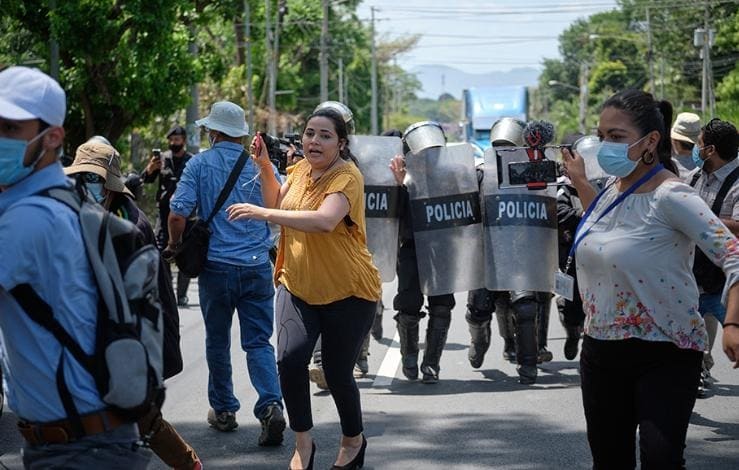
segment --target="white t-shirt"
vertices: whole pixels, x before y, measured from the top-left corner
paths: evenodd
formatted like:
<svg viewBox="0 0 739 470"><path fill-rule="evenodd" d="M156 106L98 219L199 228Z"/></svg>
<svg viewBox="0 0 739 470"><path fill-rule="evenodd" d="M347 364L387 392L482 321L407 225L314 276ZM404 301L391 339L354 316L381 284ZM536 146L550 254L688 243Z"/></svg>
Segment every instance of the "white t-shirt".
<svg viewBox="0 0 739 470"><path fill-rule="evenodd" d="M584 333L596 339L615 340L634 338L651 341L669 341L684 349L706 350L708 340L704 322L698 311L699 292L692 270L696 242L711 259L724 269L727 279L723 296L724 302L729 287L739 280L739 244L737 240L689 185L678 181L667 181L651 192L631 195L592 227L579 246L576 255L579 287L586 316ZM581 232L590 227L602 211L620 195L614 184L601 197Z"/></svg>

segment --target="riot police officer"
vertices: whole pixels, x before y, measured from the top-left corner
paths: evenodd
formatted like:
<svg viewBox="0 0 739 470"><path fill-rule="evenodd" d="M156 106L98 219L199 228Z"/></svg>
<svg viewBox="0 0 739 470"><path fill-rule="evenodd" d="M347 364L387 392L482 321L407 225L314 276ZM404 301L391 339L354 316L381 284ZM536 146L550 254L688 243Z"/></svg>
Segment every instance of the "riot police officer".
<svg viewBox="0 0 739 470"><path fill-rule="evenodd" d="M425 279L430 274L425 270L419 274L419 261L430 262L417 256L418 232L423 221L415 220L418 215L412 208L414 188L402 187L400 195L401 201L398 260L397 265L398 291L393 300L393 307L397 312L395 318L399 335L402 360L402 373L410 380L417 380L419 371L419 322L427 314L422 309L424 305L424 292L435 292L427 296L427 310L429 317L425 338L425 349L420 368L423 383L431 384L439 382L440 361L446 342L451 320L451 312L455 305L454 289L442 286L448 283ZM408 148L408 139L411 131L426 132L440 136L440 142L436 144L442 150L445 146L445 137L439 123L423 122L415 124L407 129L404 136L405 152L409 154L413 153L413 158L424 159L424 152L415 153L413 148ZM403 156L397 155L391 162L390 167L398 183L402 185L406 177L406 165ZM473 161L472 149L469 147L469 162ZM432 270L436 272L444 272L444 268ZM444 156L443 151L439 155Z"/></svg>
<svg viewBox="0 0 739 470"><path fill-rule="evenodd" d="M481 289L469 293L467 318L471 339L468 359L473 367L480 367L490 343L490 326L493 310L497 310L500 333L504 340L504 358L516 361L518 365L519 381L523 384L533 384L537 376L537 363L552 360L552 354L546 347L551 296L549 292L519 289L503 290L507 282L500 282L500 277L492 276L491 281L486 280L486 287L491 287L495 290ZM491 129L492 152L496 152L496 148L503 146L521 147L524 143L523 132L527 124L514 118L503 118L495 123ZM500 158L495 159L496 153L492 153L495 164L495 174L485 176L495 178L503 170L497 167L500 163ZM506 249L504 240L502 243L492 243L493 258L500 258L494 254L497 249ZM516 236L526 238L528 226L521 224L514 229L522 232ZM556 228L556 213L550 214L546 208L546 217ZM519 276L518 286L529 286L525 276ZM490 181L487 186L498 189L499 183ZM552 242L556 242L556 232L552 232ZM506 267L497 266L497 271L504 271ZM515 355L511 350L515 343ZM485 192L486 198L491 196Z"/></svg>

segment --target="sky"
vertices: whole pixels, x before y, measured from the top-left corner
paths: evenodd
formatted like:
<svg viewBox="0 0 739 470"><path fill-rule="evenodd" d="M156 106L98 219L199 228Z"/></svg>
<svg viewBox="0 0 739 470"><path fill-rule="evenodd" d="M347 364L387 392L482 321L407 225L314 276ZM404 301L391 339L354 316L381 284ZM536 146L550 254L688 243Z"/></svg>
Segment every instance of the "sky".
<svg viewBox="0 0 739 470"><path fill-rule="evenodd" d="M527 2L515 0L364 0L358 10L359 18L370 19L370 7L376 7L376 26L379 40L390 39L409 34L421 34L422 38L415 49L398 58L398 64L407 70L419 65L447 65L464 70L469 73L482 73L508 70L518 67L540 67L543 59L559 57L558 46L558 35L577 19L585 18L594 13L611 10L616 7L616 0L531 0Z"/></svg>

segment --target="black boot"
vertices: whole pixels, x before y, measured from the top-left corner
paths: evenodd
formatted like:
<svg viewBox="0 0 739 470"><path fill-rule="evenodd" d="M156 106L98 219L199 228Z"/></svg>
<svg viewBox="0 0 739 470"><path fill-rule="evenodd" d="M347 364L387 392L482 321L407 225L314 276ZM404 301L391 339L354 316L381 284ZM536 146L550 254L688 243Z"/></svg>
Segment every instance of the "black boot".
<svg viewBox="0 0 739 470"><path fill-rule="evenodd" d="M384 307L382 300L381 299L378 303L376 314L374 318L373 323L371 329L371 334L374 339L378 341L382 340L383 334L383 327L382 322Z"/></svg>
<svg viewBox="0 0 739 470"><path fill-rule="evenodd" d="M505 303L501 302L496 302L496 316L500 335L504 341L503 359L512 363L516 363L515 329L514 314L507 300Z"/></svg>
<svg viewBox="0 0 739 470"><path fill-rule="evenodd" d="M178 271L177 280L177 302L178 306L184 307L188 307L189 300L187 296L187 292L189 285L190 279L182 273Z"/></svg>
<svg viewBox="0 0 739 470"><path fill-rule="evenodd" d="M552 352L547 349L548 330L549 322L549 301L539 303L538 314L538 343L539 345L537 362L539 363L552 361L553 357Z"/></svg>
<svg viewBox="0 0 739 470"><path fill-rule="evenodd" d="M450 308L441 306L433 306L429 308L429 321L426 333L426 341L423 361L421 367L421 371L423 375L422 382L428 384L433 384L438 382L440 369L440 360L446 341L449 328L451 321L451 312Z"/></svg>
<svg viewBox="0 0 739 470"><path fill-rule="evenodd" d="M368 363L370 335L368 334L365 338L363 342L362 347L356 361L354 369L354 374L355 378L362 378L367 376L369 370Z"/></svg>
<svg viewBox="0 0 739 470"><path fill-rule="evenodd" d="M566 333L567 337L565 341L564 348L564 355L567 360L573 360L577 356L579 347L579 342L581 335L581 327L575 327L565 326Z"/></svg>
<svg viewBox="0 0 739 470"><path fill-rule="evenodd" d="M419 321L422 316L420 312L416 313L407 313L401 311L394 317L397 323L397 327L400 339L400 345L402 360L402 370L405 377L410 380L415 380L418 378L419 326Z"/></svg>
<svg viewBox="0 0 739 470"><path fill-rule="evenodd" d="M468 360L473 368L480 368L483 363L485 355L489 348L491 340L491 333L490 320L477 321L471 318L468 312L466 317L470 334L470 345L468 353Z"/></svg>
<svg viewBox="0 0 739 470"><path fill-rule="evenodd" d="M513 304L515 312L516 334L516 348L519 378L520 384L531 384L535 383L537 375L538 344L537 309L537 303L533 298L525 297Z"/></svg>
<svg viewBox="0 0 739 470"><path fill-rule="evenodd" d="M504 344L503 359L511 363L516 363L516 345L515 338L504 338Z"/></svg>

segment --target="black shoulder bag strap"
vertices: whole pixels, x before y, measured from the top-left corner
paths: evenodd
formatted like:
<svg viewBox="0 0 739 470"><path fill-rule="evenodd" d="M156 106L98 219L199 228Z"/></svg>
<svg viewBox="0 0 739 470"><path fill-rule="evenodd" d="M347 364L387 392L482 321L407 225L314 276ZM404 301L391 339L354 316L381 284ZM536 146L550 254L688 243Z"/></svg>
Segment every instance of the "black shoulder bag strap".
<svg viewBox="0 0 739 470"><path fill-rule="evenodd" d="M208 225L226 201L238 179L238 178L246 163L249 154L244 149L233 168L225 185L219 195L212 212L211 213L205 222Z"/></svg>
<svg viewBox="0 0 739 470"><path fill-rule="evenodd" d="M737 167L727 176L722 185L712 206L712 210L716 215L720 217L720 213L721 207L727 194L729 190L739 178L739 167Z"/></svg>
<svg viewBox="0 0 739 470"><path fill-rule="evenodd" d="M9 291L24 312L35 322L50 332L64 348L69 351L78 362L94 377L93 357L85 353L80 346L54 317L51 307L43 300L29 284L20 284ZM56 379L59 396L68 418L77 437L84 437L84 430L79 413L75 405L74 400L64 378L64 355L62 351L57 366Z"/></svg>
<svg viewBox="0 0 739 470"><path fill-rule="evenodd" d="M701 169L700 171L699 169L693 176L690 183L689 183L691 187L695 187L702 173Z"/></svg>

